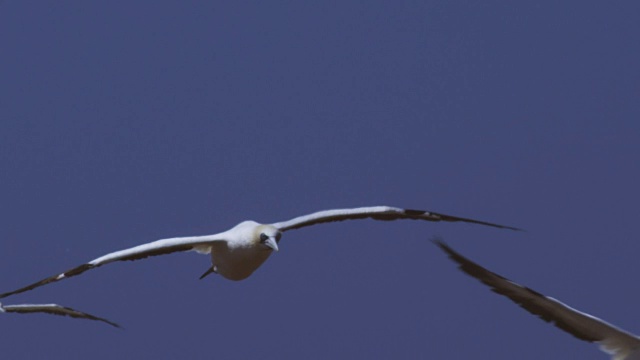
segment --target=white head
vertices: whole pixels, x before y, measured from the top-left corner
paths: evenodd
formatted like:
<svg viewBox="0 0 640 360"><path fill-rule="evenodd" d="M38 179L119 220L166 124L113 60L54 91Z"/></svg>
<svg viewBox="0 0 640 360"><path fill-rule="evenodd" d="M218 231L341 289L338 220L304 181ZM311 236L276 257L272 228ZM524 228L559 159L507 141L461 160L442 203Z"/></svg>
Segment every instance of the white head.
<svg viewBox="0 0 640 360"><path fill-rule="evenodd" d="M273 250L277 251L279 250L278 246L282 233L276 228L270 225L261 225L256 228L255 237L261 247L262 246L267 250L271 251Z"/></svg>

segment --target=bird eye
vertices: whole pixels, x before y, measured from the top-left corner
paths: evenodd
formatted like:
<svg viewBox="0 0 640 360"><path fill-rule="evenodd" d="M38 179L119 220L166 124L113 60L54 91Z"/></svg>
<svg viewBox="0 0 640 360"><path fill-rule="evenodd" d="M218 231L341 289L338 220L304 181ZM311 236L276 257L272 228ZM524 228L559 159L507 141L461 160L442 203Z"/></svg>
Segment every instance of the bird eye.
<svg viewBox="0 0 640 360"><path fill-rule="evenodd" d="M260 236L260 241L264 242L265 241L269 238L268 237L265 233L261 233Z"/></svg>

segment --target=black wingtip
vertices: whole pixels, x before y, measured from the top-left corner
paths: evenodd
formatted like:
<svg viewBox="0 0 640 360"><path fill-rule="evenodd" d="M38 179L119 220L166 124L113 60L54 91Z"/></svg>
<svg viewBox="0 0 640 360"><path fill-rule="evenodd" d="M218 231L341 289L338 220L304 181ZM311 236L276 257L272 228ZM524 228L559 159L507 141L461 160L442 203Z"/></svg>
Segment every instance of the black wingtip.
<svg viewBox="0 0 640 360"><path fill-rule="evenodd" d="M515 231L524 232L528 232L525 229L513 227L507 226L506 226L503 228Z"/></svg>
<svg viewBox="0 0 640 360"><path fill-rule="evenodd" d="M0 299L16 294L22 293L33 289L51 282L57 281L60 275L57 275L52 277L44 279L35 283L26 286L13 291L7 292L0 294Z"/></svg>
<svg viewBox="0 0 640 360"><path fill-rule="evenodd" d="M102 322L110 325L116 328L123 330L124 328L119 324L104 318L95 316L94 315L83 313L87 316L84 318L88 319Z"/></svg>
<svg viewBox="0 0 640 360"><path fill-rule="evenodd" d="M435 236L431 238L432 242L445 252L450 255L455 254L455 250L454 252L444 241L442 237L438 236Z"/></svg>
<svg viewBox="0 0 640 360"><path fill-rule="evenodd" d="M119 324L104 318L85 313L83 313L79 312L83 315L81 316L76 317L78 318L92 320L98 321L101 322L108 324L116 328L123 330L124 328ZM69 310L76 311L72 309L71 309Z"/></svg>
<svg viewBox="0 0 640 360"><path fill-rule="evenodd" d="M468 218L455 216L439 213L433 212L423 211L423 214L431 218L435 221L443 221L458 222L458 221L475 224L487 226L501 229L505 229L515 231L526 231L520 228L519 228L490 222ZM405 210L408 214L417 216L420 215L418 210Z"/></svg>
<svg viewBox="0 0 640 360"><path fill-rule="evenodd" d="M493 223L482 221L475 220L471 219L465 219L465 221L488 226L497 228L502 229L512 230L513 231L526 232L525 230L520 228L504 225Z"/></svg>
<svg viewBox="0 0 640 360"><path fill-rule="evenodd" d="M117 323L109 321L105 319L106 320L102 320L104 321L110 325L120 330L124 330L124 327Z"/></svg>
<svg viewBox="0 0 640 360"><path fill-rule="evenodd" d="M489 273L497 276L502 277L496 274L495 274L475 263L469 259L457 252L447 245L441 237L435 237L431 239L437 246L447 254L450 259L457 263L459 269L464 272L476 278L480 279L480 274L485 273Z"/></svg>
<svg viewBox="0 0 640 360"><path fill-rule="evenodd" d="M0 294L0 299L16 294L22 293L50 283L56 282L70 277L76 276L101 265L95 265L88 263L86 263L66 271L31 284L13 291Z"/></svg>
<svg viewBox="0 0 640 360"><path fill-rule="evenodd" d="M92 315L89 315L91 316L86 318L86 319L93 320L105 323L114 327L121 330L124 330L124 328L119 324L111 321L104 318L97 317Z"/></svg>
<svg viewBox="0 0 640 360"><path fill-rule="evenodd" d="M23 288L13 291L0 294L0 299L2 299L12 295L24 292L29 290L31 289L26 289Z"/></svg>
<svg viewBox="0 0 640 360"><path fill-rule="evenodd" d="M507 226L503 226L504 229L508 229L510 230L522 232L526 232L526 230L519 228Z"/></svg>

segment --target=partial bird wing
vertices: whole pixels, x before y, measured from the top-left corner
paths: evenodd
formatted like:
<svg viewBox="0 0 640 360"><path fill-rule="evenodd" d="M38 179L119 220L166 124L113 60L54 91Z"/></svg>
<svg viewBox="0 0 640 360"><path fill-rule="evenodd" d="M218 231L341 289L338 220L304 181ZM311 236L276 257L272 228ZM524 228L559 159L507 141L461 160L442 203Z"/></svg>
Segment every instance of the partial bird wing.
<svg viewBox="0 0 640 360"><path fill-rule="evenodd" d="M59 274L44 279L13 291L0 294L0 298L4 298L11 295L21 293L54 282L81 274L88 270L116 261L128 261L137 260L153 256L163 255L175 252L194 250L202 252L202 245L209 245L217 241L225 241L224 233L212 235L189 237L183 237L163 239L107 254L103 256Z"/></svg>
<svg viewBox="0 0 640 360"><path fill-rule="evenodd" d="M499 228L515 230L522 230L517 228L471 219L442 214L423 210L415 210L384 206L376 206L347 209L337 209L321 211L298 217L290 220L271 224L281 231L291 230L322 223L358 219L370 218L376 220L384 220L388 221L392 220L403 219L424 220L437 222L441 221L452 222L464 222L484 225Z"/></svg>
<svg viewBox="0 0 640 360"><path fill-rule="evenodd" d="M2 306L0 303L0 312L15 313L45 313L63 316L100 321L119 328L121 326L104 318L99 317L70 308L54 304L31 304L9 305Z"/></svg>
<svg viewBox="0 0 640 360"><path fill-rule="evenodd" d="M627 358L634 350L640 346L640 338L614 326L598 318L572 308L555 299L546 296L526 287L522 286L486 269L457 253L442 241L433 240L454 261L458 263L460 269L464 272L489 286L495 292L508 298L529 312L582 340L589 342L596 342L601 346L602 350L612 355L614 360L622 360Z"/></svg>

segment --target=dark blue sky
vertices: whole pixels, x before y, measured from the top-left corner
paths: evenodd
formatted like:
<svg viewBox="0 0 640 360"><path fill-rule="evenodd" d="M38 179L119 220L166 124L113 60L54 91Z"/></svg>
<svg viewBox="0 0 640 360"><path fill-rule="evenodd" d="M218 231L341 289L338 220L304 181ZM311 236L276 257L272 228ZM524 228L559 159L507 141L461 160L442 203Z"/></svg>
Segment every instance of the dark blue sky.
<svg viewBox="0 0 640 360"><path fill-rule="evenodd" d="M431 210L526 228L526 234L464 224L357 221L331 224L285 233L279 251L247 281L233 282L214 276L198 281L210 258L191 252L110 265L70 280L5 299L5 303L55 302L98 314L125 325L122 332L99 323L41 315L6 315L1 318L2 358L75 358L234 359L365 358L606 359L594 346L579 341L528 314L461 273L428 239L438 233L455 249L492 270L632 331L640 332L638 272L640 197L640 63L638 2L443 2L439 1L229 2L41 2L3 1L0 8L0 283L5 292L118 249L166 237L216 233L247 219L270 223L326 208L387 205Z"/></svg>

